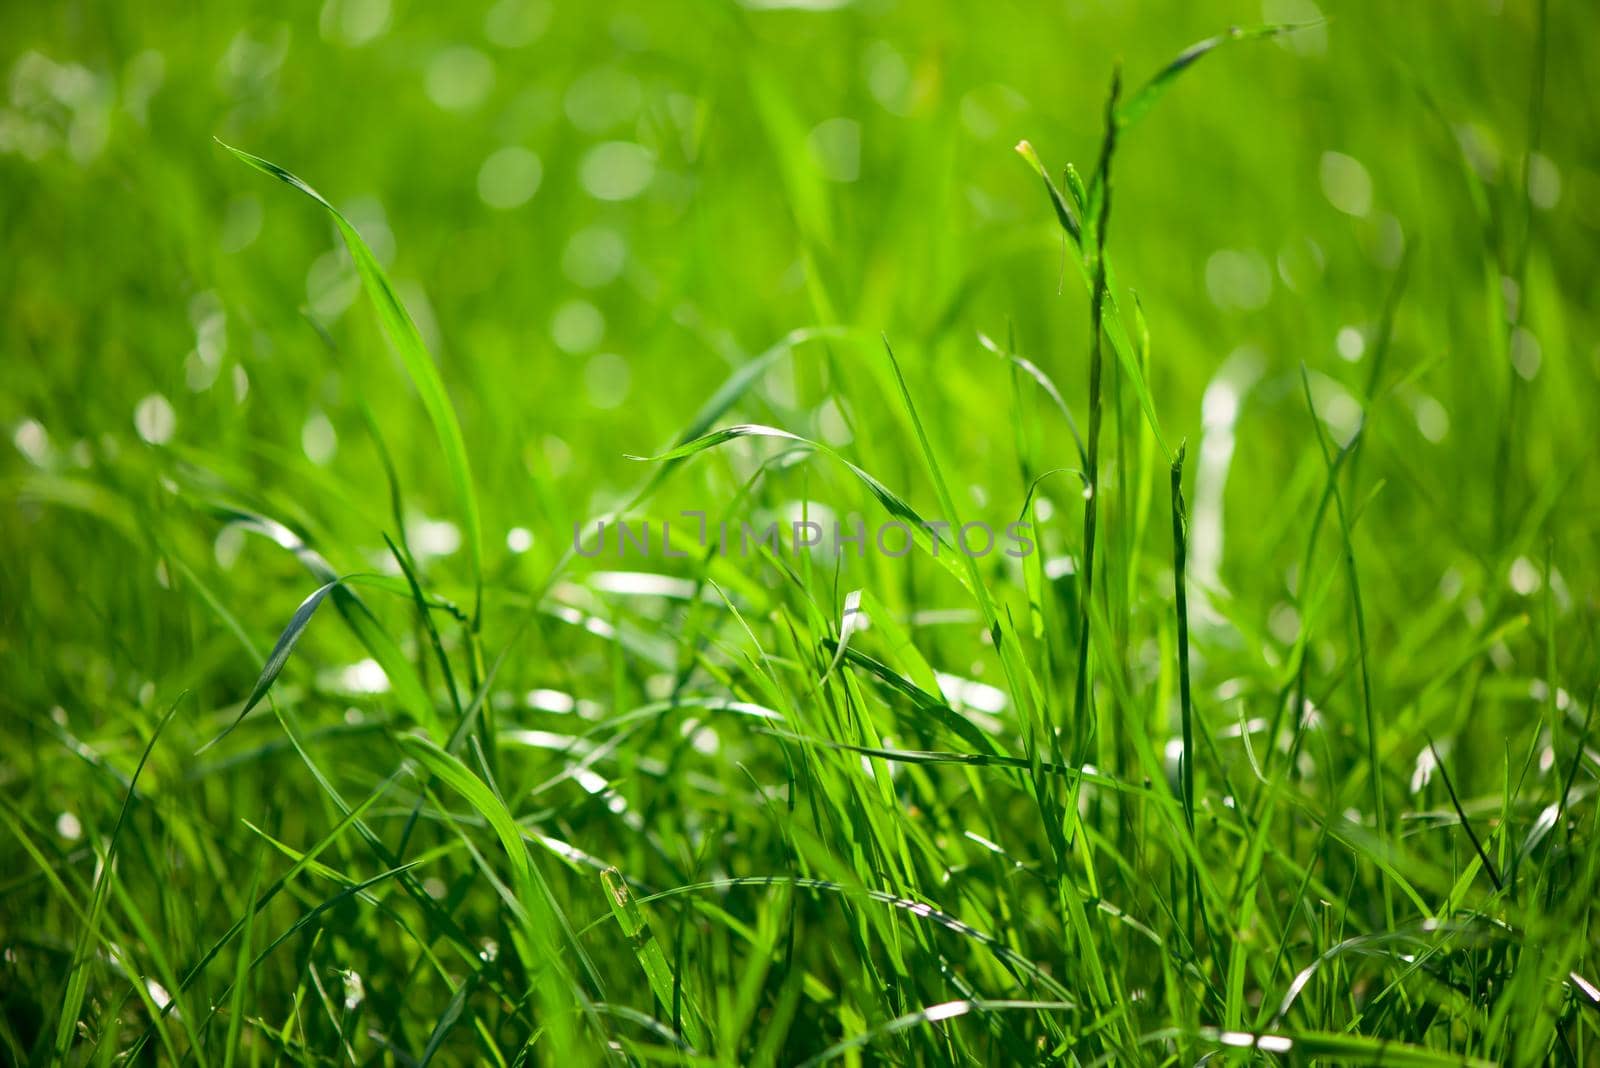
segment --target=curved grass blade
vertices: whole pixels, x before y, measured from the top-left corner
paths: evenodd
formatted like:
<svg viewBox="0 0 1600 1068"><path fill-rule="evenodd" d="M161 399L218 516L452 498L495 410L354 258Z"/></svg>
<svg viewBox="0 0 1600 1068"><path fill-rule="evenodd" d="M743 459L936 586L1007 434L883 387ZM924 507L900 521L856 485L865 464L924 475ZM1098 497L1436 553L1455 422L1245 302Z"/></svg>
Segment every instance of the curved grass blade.
<svg viewBox="0 0 1600 1068"><path fill-rule="evenodd" d="M1463 1054L1452 1053L1385 1038L1356 1034L1310 1031L1279 1034L1203 1029L1197 1034L1200 1038L1233 1050L1255 1050L1265 1053L1294 1054L1310 1063L1326 1062L1359 1064L1397 1068L1491 1068L1494 1062Z"/></svg>
<svg viewBox="0 0 1600 1068"><path fill-rule="evenodd" d="M1031 481L1025 494L1024 500L1018 512L1018 522L1025 520L1034 497L1041 485L1048 479L1061 474L1070 474L1077 475L1080 481L1084 480L1084 472L1081 468L1059 467L1042 472Z"/></svg>
<svg viewBox="0 0 1600 1068"><path fill-rule="evenodd" d="M585 994L563 958L563 940L576 956L597 991L604 997L604 987L595 966L574 933L544 877L528 853L522 829L495 791L457 758L425 737L409 734L398 739L401 750L458 793L486 820L501 842L511 866L515 896L521 907L517 921L528 942L524 948L529 970L535 974L541 1000L553 1019L565 1020L566 1011L579 1007L590 1019L599 1035L604 1034L591 1001Z"/></svg>
<svg viewBox="0 0 1600 1068"><path fill-rule="evenodd" d="M1006 756L991 737L965 716L955 710L940 696L932 694L878 660L854 648L843 647L844 660L867 671L890 689L909 699L915 712L930 716L947 730L979 752L992 757ZM826 651L833 644L830 640L824 640L822 646Z"/></svg>
<svg viewBox="0 0 1600 1068"><path fill-rule="evenodd" d="M977 601L1006 675L1011 694L1019 713L1029 716L1039 695L1037 685L1028 666L1019 656L1018 640L1014 630L1003 621L992 597L984 583L977 559L963 552L961 556L966 576L965 585ZM942 511L948 522L959 523L960 517L937 459L933 446L912 398L910 389L894 351L886 335L882 341L903 408L912 426L926 468Z"/></svg>
<svg viewBox="0 0 1600 1068"><path fill-rule="evenodd" d="M320 607L331 595L345 620L382 669L400 703L423 728L436 733L440 730L437 713L410 663L364 603L346 586L360 575L328 580L301 603L274 645L250 694L240 711L227 727L196 751L196 755L202 754L226 738L267 695L286 664L293 649Z"/></svg>
<svg viewBox="0 0 1600 1068"><path fill-rule="evenodd" d="M823 675L811 689L812 693L820 691L837 669L844 658L852 638L861 624L864 614L861 605L863 590L857 589L847 593L842 612L838 639L833 643L832 658Z"/></svg>
<svg viewBox="0 0 1600 1068"><path fill-rule="evenodd" d="M1137 1043L1142 1047L1159 1044L1165 1045L1180 1037L1190 1037L1236 1051L1256 1050L1265 1053L1291 1053L1290 1063L1320 1063L1315 1058L1326 1057L1330 1063L1395 1066L1414 1068L1493 1068L1495 1062L1467 1055L1437 1050L1389 1039L1352 1034L1310 1031L1277 1034L1240 1031L1227 1031L1212 1027L1189 1028L1169 1027L1139 1035ZM1089 1068L1100 1068L1117 1062L1115 1054L1107 1054L1086 1063ZM1206 1054L1205 1063L1214 1055L1214 1051Z"/></svg>
<svg viewBox="0 0 1600 1068"><path fill-rule="evenodd" d="M1001 346L986 335L980 332L978 338L981 345L997 356L1011 363L1031 377L1046 393L1065 419L1074 440L1082 466L1087 467L1087 454L1083 438L1076 421L1062 395L1048 374L1032 361Z"/></svg>
<svg viewBox="0 0 1600 1068"><path fill-rule="evenodd" d="M636 460L665 463L680 460L740 438L749 437L766 437L795 442L828 456L844 465L894 517L907 525L912 539L940 563L970 592L974 592L970 575L954 561L958 554L911 506L876 478L825 444L784 430L761 424L739 424L714 431L654 457L629 457ZM937 548L951 550L942 553Z"/></svg>
<svg viewBox="0 0 1600 1068"><path fill-rule="evenodd" d="M324 557L283 524L268 517L226 506L212 508L218 517L264 537L291 553L319 582L337 587L331 591L334 604L350 629L383 670L397 699L415 721L437 735L442 732L437 713L415 668L352 587L358 583L388 590L402 596L415 595L407 586L382 576L356 573L340 577ZM453 605L433 597L428 606L443 610L470 626L470 621ZM206 601L218 610L222 607L180 560L179 566L204 593ZM240 631L236 631L249 649L254 647ZM231 630L237 622L223 612Z"/></svg>
<svg viewBox="0 0 1600 1068"><path fill-rule="evenodd" d="M338 579L321 586L302 601L275 643L249 696L235 719L221 732L197 750L196 755L202 754L226 738L266 695L284 667L296 643L325 599L339 584Z"/></svg>
<svg viewBox="0 0 1600 1068"><path fill-rule="evenodd" d="M1074 212L1049 175L1037 153L1029 141L1021 140L1014 149L1025 159L1041 178L1056 215L1059 224L1075 246L1081 245L1081 227Z"/></svg>
<svg viewBox="0 0 1600 1068"><path fill-rule="evenodd" d="M824 326L797 329L790 332L767 349L733 371L704 403L672 444L675 449L705 435L716 421L745 394L754 383L783 357L789 355L800 345L817 340L849 340L858 333L849 328ZM681 458L662 464L634 495L624 512L636 506L655 490L680 462Z"/></svg>
<svg viewBox="0 0 1600 1068"><path fill-rule="evenodd" d="M432 1063L450 1032L458 1021L463 1011L467 998L476 986L479 973L474 973L459 985L437 1021L419 1062L420 1068L425 1068Z"/></svg>
<svg viewBox="0 0 1600 1068"><path fill-rule="evenodd" d="M332 204L306 182L278 165L217 140L218 144L244 163L299 190L329 212L346 243L366 292L376 308L384 331L400 355L437 435L464 523L466 542L475 585L474 631L481 613L483 580L481 520L467 454L459 423L437 368L414 323L395 292L392 283L357 230Z"/></svg>
<svg viewBox="0 0 1600 1068"><path fill-rule="evenodd" d="M1123 103L1116 111L1116 121L1119 128L1126 130L1143 118L1183 72L1199 60L1219 47L1232 42L1264 39L1319 25L1320 21L1293 24L1271 24L1245 28L1232 27L1225 32L1198 42L1183 51Z"/></svg>

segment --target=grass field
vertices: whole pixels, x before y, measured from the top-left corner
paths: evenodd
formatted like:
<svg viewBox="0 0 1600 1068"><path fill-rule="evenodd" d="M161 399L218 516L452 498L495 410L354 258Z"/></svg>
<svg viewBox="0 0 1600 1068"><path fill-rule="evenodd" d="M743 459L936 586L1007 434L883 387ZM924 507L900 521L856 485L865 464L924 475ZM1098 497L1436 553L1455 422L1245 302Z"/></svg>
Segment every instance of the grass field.
<svg viewBox="0 0 1600 1068"><path fill-rule="evenodd" d="M1600 1064L1600 725L1595 722L1600 611L1600 96L1597 11L1572 0L1012 4L813 2L426 5L406 0L267 5L4 4L0 34L0 1061L21 1064L1233 1064ZM656 541L619 553L618 522Z"/></svg>

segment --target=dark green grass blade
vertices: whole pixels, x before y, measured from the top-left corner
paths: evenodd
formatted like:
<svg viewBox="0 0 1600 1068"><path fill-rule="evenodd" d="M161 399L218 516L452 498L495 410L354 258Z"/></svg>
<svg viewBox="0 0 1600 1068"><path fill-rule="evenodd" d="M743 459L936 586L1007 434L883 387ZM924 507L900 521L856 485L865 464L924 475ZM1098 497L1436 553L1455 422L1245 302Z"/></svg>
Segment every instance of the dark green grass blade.
<svg viewBox="0 0 1600 1068"><path fill-rule="evenodd" d="M1114 69L1109 93L1105 106L1105 122L1100 155L1095 174L1095 189L1099 190L1094 225L1092 255L1086 250L1092 273L1088 383L1089 424L1084 471L1086 494L1083 516L1083 533L1079 569L1082 579L1079 604L1080 626L1072 710L1073 762L1085 763L1097 726L1094 702L1090 616L1095 600L1095 565L1100 504L1099 459L1103 412L1102 397L1104 317L1108 291L1106 244L1111 208L1111 167L1117 143L1117 125L1113 118L1121 90L1120 66Z"/></svg>
<svg viewBox="0 0 1600 1068"><path fill-rule="evenodd" d="M384 630L370 610L348 587L369 576L350 575L328 581L305 599L297 609L275 643L249 696L238 714L222 731L196 751L196 755L202 754L227 737L268 694L285 666L296 644L313 619L319 607L331 596L346 621L383 670L400 702L423 728L436 733L440 731L437 712L410 662Z"/></svg>
<svg viewBox="0 0 1600 1068"><path fill-rule="evenodd" d="M442 680L458 720L462 714L463 709L453 670L421 584L416 574L410 554L385 533L384 540L391 554L401 569L412 595L420 625L427 636L439 667Z"/></svg>
<svg viewBox="0 0 1600 1068"><path fill-rule="evenodd" d="M638 899L640 904L708 891L720 891L737 887L772 889L786 887L861 899L886 906L926 924L934 925L981 945L1005 964L1016 975L1062 999L1073 996L1064 984L1039 965L1023 956L1000 939L925 901L910 899L886 892L820 879L784 876L743 876L702 881L646 895Z"/></svg>
<svg viewBox="0 0 1600 1068"><path fill-rule="evenodd" d="M853 648L846 648L844 656L847 663L863 668L891 689L910 700L915 712L929 716L976 751L992 756L1004 756L994 740L969 719L948 705L941 697L928 692L876 659ZM831 652L837 646L830 640L822 642L823 650Z"/></svg>
<svg viewBox="0 0 1600 1068"><path fill-rule="evenodd" d="M1169 803L1167 798L1154 792L1151 787L1127 783L1099 772L1047 761L1033 762L1019 757L985 753L970 753L867 746L768 728L761 732L777 737L835 750L851 752L893 762L924 765L952 765L977 768L989 767L1016 770L1035 770L1043 774L1063 777L1113 791L1133 795L1163 805ZM1172 805L1181 812L1181 801L1171 801Z"/></svg>
<svg viewBox="0 0 1600 1068"><path fill-rule="evenodd" d="M1327 1058L1308 1062L1403 1068L1494 1068L1496 1062L1478 1057L1441 1051L1404 1042L1353 1034L1313 1031L1266 1033L1220 1030L1208 1027L1195 1030L1169 1028L1140 1036L1140 1046L1167 1044L1181 1037L1193 1037L1216 1047L1207 1057L1207 1061L1216 1054L1232 1050L1242 1058L1247 1050L1267 1054L1290 1054L1290 1063L1300 1063L1299 1058ZM1113 1058L1106 1057L1090 1062L1091 1068L1099 1068L1114 1063Z"/></svg>
<svg viewBox="0 0 1600 1068"><path fill-rule="evenodd" d="M320 586L300 604L275 643L248 698L235 718L226 728L197 750L196 755L201 755L227 737L265 697L282 671L295 645L326 598L340 584L337 580Z"/></svg>
<svg viewBox="0 0 1600 1068"><path fill-rule="evenodd" d="M459 985L437 1021L419 1062L419 1068L425 1068L432 1063L446 1039L459 1020L468 998L476 985L476 973Z"/></svg>

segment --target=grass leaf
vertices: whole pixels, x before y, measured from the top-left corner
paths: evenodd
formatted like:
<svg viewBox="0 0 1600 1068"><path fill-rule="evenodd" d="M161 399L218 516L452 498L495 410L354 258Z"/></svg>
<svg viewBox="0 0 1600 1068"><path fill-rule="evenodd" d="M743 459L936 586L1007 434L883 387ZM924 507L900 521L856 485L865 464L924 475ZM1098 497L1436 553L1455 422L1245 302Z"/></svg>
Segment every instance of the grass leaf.
<svg viewBox="0 0 1600 1068"><path fill-rule="evenodd" d="M464 537L476 589L475 625L481 611L483 577L481 519L465 443L453 407L433 359L387 275L356 228L315 189L284 168L218 140L218 144L246 164L285 183L305 194L329 213L345 241L367 295L372 300L386 335L401 357L432 424L453 486L464 527Z"/></svg>
<svg viewBox="0 0 1600 1068"><path fill-rule="evenodd" d="M661 945L632 895L623 876L617 868L611 867L602 872L602 878L611 910L637 958L662 1009L680 1019L683 1037L693 1049L704 1049L704 1036L695 1002L682 987L671 969ZM677 1010L681 1002L683 1010L680 1014Z"/></svg>

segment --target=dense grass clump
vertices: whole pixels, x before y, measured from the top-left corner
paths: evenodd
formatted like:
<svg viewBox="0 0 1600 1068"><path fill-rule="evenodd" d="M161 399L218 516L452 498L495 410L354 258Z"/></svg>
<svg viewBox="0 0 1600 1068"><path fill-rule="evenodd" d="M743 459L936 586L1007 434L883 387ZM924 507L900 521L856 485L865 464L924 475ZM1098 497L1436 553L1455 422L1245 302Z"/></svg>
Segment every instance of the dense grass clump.
<svg viewBox="0 0 1600 1068"><path fill-rule="evenodd" d="M1600 24L1576 4L1321 11L1309 0L1215 14L795 4L593 10L502 0L486 13L332 0L315 12L208 13L168 25L148 12L18 6L0 15L10 96L0 116L5 331L0 547L0 1060L19 1063L1229 1063L1600 1064L1600 739L1596 738L1600 363L1593 289L1600 181L1584 51Z"/></svg>

